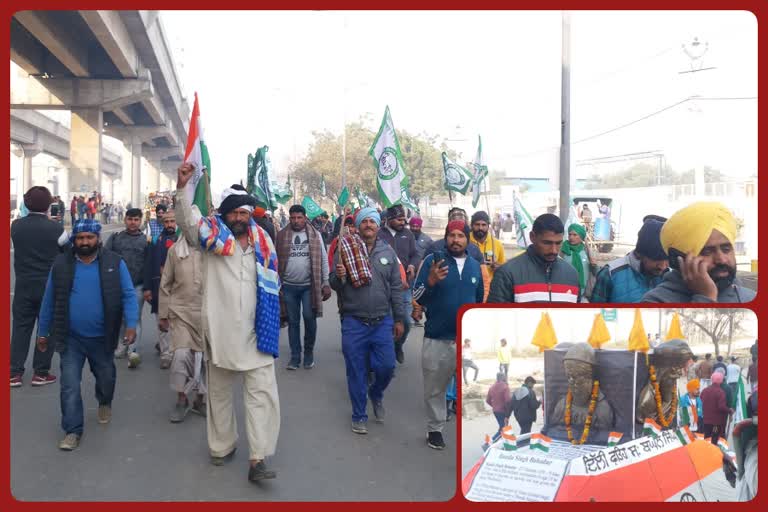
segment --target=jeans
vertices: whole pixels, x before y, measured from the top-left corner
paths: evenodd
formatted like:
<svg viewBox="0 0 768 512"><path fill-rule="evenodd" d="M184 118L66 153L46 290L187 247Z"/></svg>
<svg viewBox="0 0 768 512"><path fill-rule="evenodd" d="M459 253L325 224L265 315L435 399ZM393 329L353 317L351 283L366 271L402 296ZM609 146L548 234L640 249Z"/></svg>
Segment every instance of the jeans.
<svg viewBox="0 0 768 512"><path fill-rule="evenodd" d="M354 317L346 315L342 322L342 350L345 361L348 391L352 405L352 421L367 421L368 417L366 413L367 403L366 391L372 401L382 401L383 393L391 381L395 364L395 356L393 338L393 327L394 323L392 317L388 316L375 325L367 325ZM368 370L374 372L375 378L372 384L368 386Z"/></svg>
<svg viewBox="0 0 768 512"><path fill-rule="evenodd" d="M305 364L313 363L313 349L316 341L317 321L311 305L311 286L297 286L284 284L282 288L284 300L288 315L288 325L289 343L291 351L291 363L300 364L302 349L300 334L302 316L304 321L304 356Z"/></svg>
<svg viewBox="0 0 768 512"><path fill-rule="evenodd" d="M125 330L125 323L124 318L121 325L119 337L119 344L116 352L120 353L131 352L139 352L139 347L141 339L142 328L141 327L143 307L144 306L143 285L139 284L135 286L135 291L138 304L138 321L136 327L136 334L135 341L130 345L126 347L122 342Z"/></svg>
<svg viewBox="0 0 768 512"><path fill-rule="evenodd" d="M463 377L465 384L468 384L467 373L467 368L472 368L474 371L474 377L473 381L477 380L479 370L476 364L472 360L466 359L462 359L462 365Z"/></svg>
<svg viewBox="0 0 768 512"><path fill-rule="evenodd" d="M499 366L499 373L503 373L506 381L508 378L508 373L509 363L500 363Z"/></svg>
<svg viewBox="0 0 768 512"><path fill-rule="evenodd" d="M413 313L412 294L412 289L411 288L402 291L403 303L405 310L405 314L404 329L402 337L395 342L400 346L404 345L407 340L411 327L412 321L411 314Z"/></svg>
<svg viewBox="0 0 768 512"><path fill-rule="evenodd" d="M83 403L80 388L84 363L87 358L91 371L96 379L95 394L99 405L110 405L113 398L116 379L116 370L111 351L107 346L104 338L83 338L70 334L67 338L65 351L60 354L60 398L62 417L61 427L68 434L73 433L81 435L83 431Z"/></svg>
<svg viewBox="0 0 768 512"><path fill-rule="evenodd" d="M24 373L34 327L39 313L45 288L45 281L37 283L23 280L17 280L14 292L12 307L12 317L13 321L10 353L10 376L20 375ZM40 351L33 347L33 369L35 375L47 375L50 370L54 348L50 342L45 352Z"/></svg>
<svg viewBox="0 0 768 512"><path fill-rule="evenodd" d="M498 430L494 435L492 439L495 443L501 436L501 431L506 425L506 417L505 413L501 412L495 412L493 413L498 425Z"/></svg>
<svg viewBox="0 0 768 512"><path fill-rule="evenodd" d="M518 420L519 426L520 424L521 430L520 435L530 433L532 426L532 421L521 422Z"/></svg>

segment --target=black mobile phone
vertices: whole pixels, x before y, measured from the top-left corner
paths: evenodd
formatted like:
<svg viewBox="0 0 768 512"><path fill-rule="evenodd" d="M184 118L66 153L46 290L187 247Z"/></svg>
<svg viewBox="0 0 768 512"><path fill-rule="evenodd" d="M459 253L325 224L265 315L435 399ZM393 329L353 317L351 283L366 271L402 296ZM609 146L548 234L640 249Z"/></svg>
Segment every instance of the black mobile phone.
<svg viewBox="0 0 768 512"><path fill-rule="evenodd" d="M55 204L51 205L51 216L55 217L60 215L59 209L59 205L58 204Z"/></svg>
<svg viewBox="0 0 768 512"><path fill-rule="evenodd" d="M679 270L679 266L678 257L679 257L685 260L686 256L684 253L674 248L670 247L668 252L669 264L670 268L677 270Z"/></svg>
<svg viewBox="0 0 768 512"><path fill-rule="evenodd" d="M440 266L442 267L447 266L446 257L445 251L439 250L434 252L434 261L437 262L443 262Z"/></svg>

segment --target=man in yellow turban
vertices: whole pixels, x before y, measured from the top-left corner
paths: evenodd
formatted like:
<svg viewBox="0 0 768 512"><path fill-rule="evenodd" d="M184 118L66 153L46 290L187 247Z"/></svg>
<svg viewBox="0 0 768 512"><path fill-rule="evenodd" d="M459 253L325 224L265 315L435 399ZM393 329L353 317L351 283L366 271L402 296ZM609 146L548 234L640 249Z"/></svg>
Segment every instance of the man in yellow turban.
<svg viewBox="0 0 768 512"><path fill-rule="evenodd" d="M742 286L736 278L736 262L734 248L737 229L736 219L728 208L718 202L696 202L678 211L667 220L661 231L660 238L663 249L670 257L670 266L673 270L666 274L661 284L645 294L641 301L659 303L739 303L752 301L757 293Z"/></svg>

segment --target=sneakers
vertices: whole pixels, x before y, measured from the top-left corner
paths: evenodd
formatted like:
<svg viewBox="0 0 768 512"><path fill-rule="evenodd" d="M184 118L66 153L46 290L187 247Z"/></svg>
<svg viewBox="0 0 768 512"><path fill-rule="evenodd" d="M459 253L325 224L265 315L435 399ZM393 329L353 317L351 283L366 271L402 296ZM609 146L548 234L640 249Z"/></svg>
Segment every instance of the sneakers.
<svg viewBox="0 0 768 512"><path fill-rule="evenodd" d="M141 361L141 359L140 355L136 352L130 352L128 355L128 368L130 369L134 369L138 367Z"/></svg>
<svg viewBox="0 0 768 512"><path fill-rule="evenodd" d="M21 387L23 384L22 376L20 375L15 375L10 377L10 387L12 388L17 387Z"/></svg>
<svg viewBox="0 0 768 512"><path fill-rule="evenodd" d="M55 383L57 379L54 375L48 374L43 375L35 374L31 381L31 386L44 386L50 384Z"/></svg>
<svg viewBox="0 0 768 512"><path fill-rule="evenodd" d="M80 440L80 436L74 433L67 434L60 442L58 446L60 450L71 451L75 449L79 446Z"/></svg>
<svg viewBox="0 0 768 512"><path fill-rule="evenodd" d="M300 367L300 363L294 360L292 360L285 369L293 371L295 370L298 370Z"/></svg>
<svg viewBox="0 0 768 512"><path fill-rule="evenodd" d="M402 344L396 343L395 346L395 353L396 359L399 364L404 364L404 353Z"/></svg>
<svg viewBox="0 0 768 512"><path fill-rule="evenodd" d="M233 459L236 450L236 446L228 454L221 457L214 456L210 456L210 463L216 466L221 466Z"/></svg>
<svg viewBox="0 0 768 512"><path fill-rule="evenodd" d="M160 369L169 369L171 365L172 361L170 358L161 356L160 363L159 365Z"/></svg>
<svg viewBox="0 0 768 512"><path fill-rule="evenodd" d="M441 432L434 431L428 432L427 443L429 447L438 450L443 450L446 446Z"/></svg>
<svg viewBox="0 0 768 512"><path fill-rule="evenodd" d="M158 355L161 355L162 351L159 342L154 345L156 351Z"/></svg>
<svg viewBox="0 0 768 512"><path fill-rule="evenodd" d="M97 413L98 423L103 424L108 424L111 420L112 413L111 409L111 405L99 405Z"/></svg>
<svg viewBox="0 0 768 512"><path fill-rule="evenodd" d="M202 401L195 400L192 405L190 411L203 417L207 417L206 403Z"/></svg>
<svg viewBox="0 0 768 512"><path fill-rule="evenodd" d="M126 357L127 353L127 347L122 344L121 343L115 351L114 355L115 359L121 359Z"/></svg>
<svg viewBox="0 0 768 512"><path fill-rule="evenodd" d="M248 480L252 482L257 482L261 480L268 479L272 479L276 478L276 472L272 470L268 470L263 460L249 467Z"/></svg>
<svg viewBox="0 0 768 512"><path fill-rule="evenodd" d="M173 410L170 416L170 423L181 423L186 418L187 413L190 409L187 403L176 402Z"/></svg>
<svg viewBox="0 0 768 512"><path fill-rule="evenodd" d="M373 412L375 417L375 421L378 423L383 423L386 412L384 407L382 401L372 401L373 408Z"/></svg>
<svg viewBox="0 0 768 512"><path fill-rule="evenodd" d="M309 354L305 353L304 358L304 363L303 365L304 369L310 369L314 367L315 366L313 354Z"/></svg>
<svg viewBox="0 0 768 512"><path fill-rule="evenodd" d="M352 424L352 430L354 433L363 435L368 433L367 425L365 421L353 421Z"/></svg>

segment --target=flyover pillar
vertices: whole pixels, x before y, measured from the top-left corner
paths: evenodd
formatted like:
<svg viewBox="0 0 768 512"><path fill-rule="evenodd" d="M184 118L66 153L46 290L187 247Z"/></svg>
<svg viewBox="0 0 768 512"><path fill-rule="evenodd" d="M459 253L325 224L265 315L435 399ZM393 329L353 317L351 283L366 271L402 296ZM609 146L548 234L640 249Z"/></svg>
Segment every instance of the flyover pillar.
<svg viewBox="0 0 768 512"><path fill-rule="evenodd" d="M102 144L103 110L96 108L88 108L86 109L72 109L71 114L70 143L70 161L72 166L69 171L70 175L70 191L91 193L97 191L101 192L101 166Z"/></svg>
<svg viewBox="0 0 768 512"><path fill-rule="evenodd" d="M141 173L142 143L140 138L136 137L130 137L123 140L124 150L122 161L123 169L123 178L129 185L129 200L134 207L142 208L143 202L141 183Z"/></svg>

